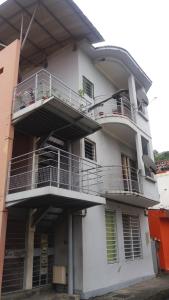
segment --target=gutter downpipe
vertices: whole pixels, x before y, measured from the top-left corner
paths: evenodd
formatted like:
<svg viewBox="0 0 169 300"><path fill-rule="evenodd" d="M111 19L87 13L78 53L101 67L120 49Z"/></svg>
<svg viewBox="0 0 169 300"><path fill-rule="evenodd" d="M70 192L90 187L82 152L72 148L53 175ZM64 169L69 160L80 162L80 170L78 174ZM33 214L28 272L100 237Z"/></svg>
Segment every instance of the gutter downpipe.
<svg viewBox="0 0 169 300"><path fill-rule="evenodd" d="M72 214L69 210L68 215L68 294L71 295L73 294L73 221Z"/></svg>

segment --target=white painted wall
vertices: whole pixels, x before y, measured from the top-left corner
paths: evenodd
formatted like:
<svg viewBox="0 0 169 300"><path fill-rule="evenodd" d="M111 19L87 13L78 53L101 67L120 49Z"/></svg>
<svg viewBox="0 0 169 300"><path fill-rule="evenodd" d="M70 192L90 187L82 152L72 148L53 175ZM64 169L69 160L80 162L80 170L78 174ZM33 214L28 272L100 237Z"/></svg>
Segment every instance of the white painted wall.
<svg viewBox="0 0 169 300"><path fill-rule="evenodd" d="M82 231L82 249L81 247L80 234L76 227L74 230L76 250L79 249L79 252L73 252L77 257L75 261L75 268L79 277L75 276L75 286L77 290L83 288L84 293L90 292L102 288L108 288L113 286L117 286L133 282L147 276L154 275L151 254L151 249L148 231L148 226L147 217L145 217L143 209L115 203L111 202L109 202L108 207L116 211L117 217L118 245L119 255L119 259L118 263L112 264L107 264L106 250L105 209L104 205L88 209L87 217L83 218ZM48 60L48 70L62 80L77 92L80 89L82 89L82 76L87 77L94 85L94 91L95 97L98 96L97 101L110 96L115 90L111 82L101 74L92 61L82 50L72 51L72 45L51 56ZM104 165L121 165L121 153L125 154L134 159L136 156L136 151L115 139L101 130L88 137L96 142L97 152L97 163ZM134 213L139 214L140 218L143 252L143 258L135 261L125 261L124 252L123 239L122 220L121 216L122 212ZM152 198L159 196L154 183L144 179L143 184L144 191L147 197ZM138 131L149 139L149 126L147 121L140 116L137 116L138 124ZM60 237L61 231L56 238L56 250L62 251L64 247L64 258L61 259L65 265L65 256L66 249L63 245L63 238ZM72 148L74 153L84 155L84 141L82 140L80 144L78 142L74 144ZM78 273L80 267L82 268L83 276ZM142 151L139 144L138 152ZM57 258L55 258L55 263L58 263ZM81 260L83 256L83 264ZM151 153L152 156L152 149L150 149Z"/></svg>
<svg viewBox="0 0 169 300"><path fill-rule="evenodd" d="M116 89L114 88L112 84L95 66L93 62L83 51L79 49L78 54L79 78L79 88L82 88L82 76L84 76L91 81L94 85L94 95L95 99L97 96L97 100L98 102L101 97L101 100L104 96L104 100L107 96L108 97L114 93Z"/></svg>
<svg viewBox="0 0 169 300"><path fill-rule="evenodd" d="M169 171L165 171L167 172L157 174L156 176L157 184L158 184L158 188L160 196L160 202L159 204L154 206L153 208L157 209L160 208L169 209Z"/></svg>
<svg viewBox="0 0 169 300"><path fill-rule="evenodd" d="M83 271L84 284L83 285L83 293L89 293L92 291L98 293L100 289L108 288L117 288L135 281L139 281L144 277L152 276L154 275L151 251L151 247L149 234L148 221L144 213L143 209L136 208L111 202L108 202L107 207L116 212L118 239L118 249L119 259L117 263L111 264L107 264L106 243L105 214L105 207L101 206L89 209L86 217L83 221ZM139 215L141 228L142 249L143 253L143 258L132 261L126 261L125 259L123 241L122 212Z"/></svg>

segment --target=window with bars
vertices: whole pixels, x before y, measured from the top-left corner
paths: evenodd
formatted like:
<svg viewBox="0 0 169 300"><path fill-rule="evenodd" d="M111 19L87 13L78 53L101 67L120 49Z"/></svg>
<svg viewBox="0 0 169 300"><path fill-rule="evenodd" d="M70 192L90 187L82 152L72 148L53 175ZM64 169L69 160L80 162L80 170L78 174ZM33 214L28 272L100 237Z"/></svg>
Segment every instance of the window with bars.
<svg viewBox="0 0 169 300"><path fill-rule="evenodd" d="M122 214L123 225L124 245L125 256L126 260L134 260L142 257L142 252L141 237L140 226L139 217L135 215Z"/></svg>
<svg viewBox="0 0 169 300"><path fill-rule="evenodd" d="M89 96L89 97L93 99L94 97L94 84L90 81L84 76L83 77L83 90L85 94Z"/></svg>
<svg viewBox="0 0 169 300"><path fill-rule="evenodd" d="M145 103L144 102L139 100L138 98L137 101L138 111L142 112L144 115L146 112L145 107Z"/></svg>
<svg viewBox="0 0 169 300"><path fill-rule="evenodd" d="M107 261L109 264L117 262L118 255L117 254L117 238L116 221L116 217L115 212L110 211L106 211L105 213L106 227L106 237L107 255Z"/></svg>
<svg viewBox="0 0 169 300"><path fill-rule="evenodd" d="M87 158L91 160L96 160L96 144L94 142L87 139L86 138L84 142L85 152L85 158Z"/></svg>

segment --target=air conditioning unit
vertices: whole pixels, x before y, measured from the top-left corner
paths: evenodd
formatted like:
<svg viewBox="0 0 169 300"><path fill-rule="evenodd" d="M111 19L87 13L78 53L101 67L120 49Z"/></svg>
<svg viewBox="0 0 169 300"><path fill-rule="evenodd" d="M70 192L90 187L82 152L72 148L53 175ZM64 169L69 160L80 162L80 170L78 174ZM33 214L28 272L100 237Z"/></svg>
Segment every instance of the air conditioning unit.
<svg viewBox="0 0 169 300"><path fill-rule="evenodd" d="M64 266L53 266L53 283L56 284L66 284L66 267Z"/></svg>

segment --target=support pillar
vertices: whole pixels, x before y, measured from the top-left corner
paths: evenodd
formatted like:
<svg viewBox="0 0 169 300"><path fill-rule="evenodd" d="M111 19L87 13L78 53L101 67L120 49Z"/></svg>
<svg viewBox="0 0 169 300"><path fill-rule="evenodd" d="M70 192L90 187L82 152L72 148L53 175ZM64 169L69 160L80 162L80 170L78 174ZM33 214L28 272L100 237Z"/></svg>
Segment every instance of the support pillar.
<svg viewBox="0 0 169 300"><path fill-rule="evenodd" d="M72 218L72 214L71 211L68 215L68 294L73 294L73 225Z"/></svg>
<svg viewBox="0 0 169 300"><path fill-rule="evenodd" d="M0 51L0 67L1 71L0 76L1 96L0 107L0 173L1 171L0 178L0 296L1 294L2 278L4 261L5 245L6 232L7 222L7 212L5 203L6 199L6 195L8 191L8 174L9 162L11 158L12 154L12 150L14 133L14 129L11 123L11 118L13 95L13 90L17 83L19 63L20 51L20 41L14 41L14 42Z"/></svg>
<svg viewBox="0 0 169 300"><path fill-rule="evenodd" d="M33 209L30 209L29 214L27 226L26 239L26 245L25 250L26 248L25 266L24 279L24 289L29 290L27 289L32 289L33 275L33 265L34 247L34 242L35 226L32 227L32 219Z"/></svg>
<svg viewBox="0 0 169 300"><path fill-rule="evenodd" d="M135 122L137 121L137 94L136 90L135 79L133 75L131 74L128 79L128 84L129 94L132 110L133 117Z"/></svg>
<svg viewBox="0 0 169 300"><path fill-rule="evenodd" d="M143 159L142 160L143 155L142 144L141 138L141 134L138 132L137 131L136 138L136 145L137 157L138 169L141 170L141 173L144 177L145 173Z"/></svg>
<svg viewBox="0 0 169 300"><path fill-rule="evenodd" d="M143 183L145 174L145 170L143 161L142 156L143 158L143 153L142 146L141 135L138 131L136 134L136 145L137 157L138 169L139 171L138 176L139 188L139 192L143 193L144 192L143 189L144 185Z"/></svg>

